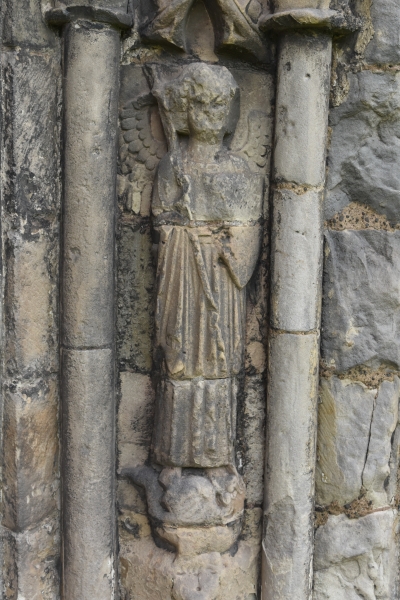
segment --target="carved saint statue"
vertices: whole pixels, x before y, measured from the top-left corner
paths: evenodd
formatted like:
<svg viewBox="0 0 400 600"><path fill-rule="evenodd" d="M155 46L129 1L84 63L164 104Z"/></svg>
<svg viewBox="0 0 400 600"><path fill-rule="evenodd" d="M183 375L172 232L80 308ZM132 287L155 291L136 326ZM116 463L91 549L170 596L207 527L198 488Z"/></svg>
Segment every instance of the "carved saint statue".
<svg viewBox="0 0 400 600"><path fill-rule="evenodd" d="M178 526L219 526L238 521L243 510L244 486L235 466L235 458L237 377L242 369L245 337L245 288L253 273L259 255L263 189L263 175L246 156L255 154L249 150L235 153L229 149L227 141L235 129L239 96L238 86L227 68L194 63L183 68L179 77L167 81L154 72L152 93L156 97L169 149L158 165L152 196L153 226L158 238L158 277L155 348L155 361L159 372L153 448L153 467L135 468L129 476L146 489L150 515L161 521ZM260 136L253 136L260 144Z"/></svg>
<svg viewBox="0 0 400 600"><path fill-rule="evenodd" d="M231 128L232 105L238 92L237 84L228 70L199 63L186 68L179 78L153 91L157 95L170 143L170 150L160 162L153 193L154 226L159 230L158 289L156 319L156 346L163 364L165 381L159 400L154 449L156 461L162 465L184 467L220 467L234 464L233 449L235 435L236 393L235 377L242 368L245 308L245 287L251 276L258 258L259 226L263 183L260 175L252 172L244 159L226 148L223 141ZM188 136L180 142L179 134Z"/></svg>

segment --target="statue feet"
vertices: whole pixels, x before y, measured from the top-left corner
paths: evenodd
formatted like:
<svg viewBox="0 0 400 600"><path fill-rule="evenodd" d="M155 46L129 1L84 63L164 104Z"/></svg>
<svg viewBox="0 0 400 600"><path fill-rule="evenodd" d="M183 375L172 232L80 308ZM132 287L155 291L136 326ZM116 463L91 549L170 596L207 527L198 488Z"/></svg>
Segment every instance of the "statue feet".
<svg viewBox="0 0 400 600"><path fill-rule="evenodd" d="M166 467L160 472L150 467L139 467L132 469L126 469L122 474L130 478L133 483L145 488L149 515L156 535L173 545L179 556L192 556L213 552L223 553L234 545L240 533L242 516L244 508L245 488L242 479L234 467L223 467L208 469L185 469L174 467Z"/></svg>

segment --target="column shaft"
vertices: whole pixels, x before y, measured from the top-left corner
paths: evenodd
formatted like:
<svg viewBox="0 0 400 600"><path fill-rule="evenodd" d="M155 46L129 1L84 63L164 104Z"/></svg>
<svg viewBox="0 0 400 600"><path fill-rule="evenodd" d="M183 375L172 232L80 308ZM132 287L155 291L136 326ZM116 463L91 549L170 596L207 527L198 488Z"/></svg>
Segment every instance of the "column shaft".
<svg viewBox="0 0 400 600"><path fill-rule="evenodd" d="M310 600L312 591L314 485L317 409L319 338L322 268L322 191L325 175L325 156L332 43L328 34L288 33L281 38L278 71L275 165L275 189L273 205L271 319L269 350L265 516L265 535L263 543L263 600Z"/></svg>
<svg viewBox="0 0 400 600"><path fill-rule="evenodd" d="M109 600L115 597L115 525L114 502L115 438L114 369L114 228L115 212L117 112L120 33L108 25L78 20L67 25L64 32L65 49L64 82L65 114L65 137L62 312L63 373L63 596L65 600Z"/></svg>

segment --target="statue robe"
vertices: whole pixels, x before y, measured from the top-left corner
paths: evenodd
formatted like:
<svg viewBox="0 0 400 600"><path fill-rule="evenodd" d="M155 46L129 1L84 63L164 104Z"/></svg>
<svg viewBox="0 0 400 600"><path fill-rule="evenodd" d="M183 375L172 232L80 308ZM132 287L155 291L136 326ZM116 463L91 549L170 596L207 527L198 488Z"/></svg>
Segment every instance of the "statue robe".
<svg viewBox="0 0 400 600"><path fill-rule="evenodd" d="M236 376L242 368L245 333L245 287L253 272L259 255L260 233L259 219L262 194L262 178L249 170L245 161L239 157L226 153L216 165L188 165L186 169L191 185L190 199L191 221L181 225L172 217L181 192L168 154L160 164L153 199L153 211L160 225L159 230L158 288L156 316L156 346L158 354L162 356L165 377L159 391L155 440L154 444L156 460L161 464L185 467L208 467L232 464L236 424Z"/></svg>

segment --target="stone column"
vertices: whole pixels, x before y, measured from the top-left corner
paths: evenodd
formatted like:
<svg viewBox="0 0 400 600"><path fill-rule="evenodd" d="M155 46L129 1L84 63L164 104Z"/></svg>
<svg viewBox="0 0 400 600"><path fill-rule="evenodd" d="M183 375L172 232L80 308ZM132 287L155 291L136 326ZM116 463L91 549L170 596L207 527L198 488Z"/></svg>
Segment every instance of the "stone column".
<svg viewBox="0 0 400 600"><path fill-rule="evenodd" d="M264 600L309 600L312 592L313 526L320 317L322 271L322 202L325 177L325 154L327 133L332 45L332 30L343 25L344 16L321 7L321 1L276 1L275 14L264 17L262 27L267 30L282 31L279 47L274 169L275 186L273 200L272 267L267 414L267 445L262 587Z"/></svg>
<svg viewBox="0 0 400 600"><path fill-rule="evenodd" d="M119 84L120 34L117 28L129 26L129 16L101 8L74 6L50 12L48 18L53 23L65 23L63 35L65 48L64 67L64 183L62 285L62 441L63 532L62 595L63 600L109 600L115 597L115 492L114 487L115 451L114 350L114 241L115 217L117 107Z"/></svg>

